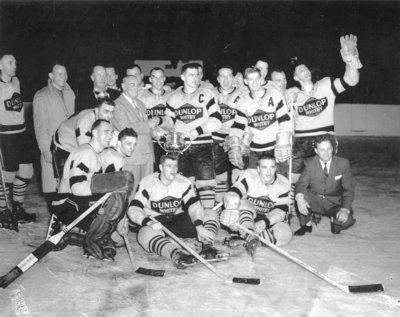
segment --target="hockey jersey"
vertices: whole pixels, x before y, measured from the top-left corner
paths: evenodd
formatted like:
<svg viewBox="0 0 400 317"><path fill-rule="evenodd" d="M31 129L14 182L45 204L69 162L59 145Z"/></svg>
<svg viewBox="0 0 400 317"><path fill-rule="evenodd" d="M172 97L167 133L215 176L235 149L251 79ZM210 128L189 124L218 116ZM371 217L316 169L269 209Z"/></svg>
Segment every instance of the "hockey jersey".
<svg viewBox="0 0 400 317"><path fill-rule="evenodd" d="M100 155L94 150L90 144L83 144L71 152L65 164L63 174L58 191L60 193L71 193L77 196L86 196L93 195L90 188L92 176L96 173L101 173L101 164Z"/></svg>
<svg viewBox="0 0 400 317"><path fill-rule="evenodd" d="M6 83L0 79L0 134L11 134L23 132L26 128L23 103L20 92L20 85L19 81L17 77L13 77L10 82Z"/></svg>
<svg viewBox="0 0 400 317"><path fill-rule="evenodd" d="M342 79L333 79L329 77L326 77L315 83L311 92L299 91L296 100L293 104L294 109L295 127L295 137L303 137L319 135L329 133L334 135L334 110L335 100L338 95L346 90L350 86Z"/></svg>
<svg viewBox="0 0 400 317"><path fill-rule="evenodd" d="M223 141L229 134L230 129L233 124L239 99L243 95L247 92L239 88L234 88L230 93L226 94L222 93L220 87L216 88L214 93L217 97L218 104L220 108L221 113L221 117L222 127L217 131L212 133L212 138L218 141Z"/></svg>
<svg viewBox="0 0 400 317"><path fill-rule="evenodd" d="M153 173L143 178L140 183L138 190L130 204L130 210L133 210L134 215L132 220L137 224L142 225L144 219L149 215L156 216L163 215L168 217L179 214L184 212L188 212L193 222L197 220L203 221L204 211L193 185L187 178L179 174L175 175L177 176L169 186L164 185L161 180L159 173Z"/></svg>
<svg viewBox="0 0 400 317"><path fill-rule="evenodd" d="M291 126L287 106L281 93L275 89L265 89L264 95L257 101L250 92L239 99L237 113L230 131L230 136L235 136L241 139L246 131L250 131L253 136L250 146L250 150L257 152L268 151L273 149L276 141L276 134L281 131L291 131Z"/></svg>
<svg viewBox="0 0 400 317"><path fill-rule="evenodd" d="M66 120L63 121L53 137L53 141L56 146L68 152L71 152L80 145L90 142L91 136L91 128L96 119L96 115L94 109L87 109L73 115Z"/></svg>
<svg viewBox="0 0 400 317"><path fill-rule="evenodd" d="M124 156L114 148L113 147L109 147L101 152L100 155L102 170L104 173L122 171L122 167L124 166L125 160Z"/></svg>
<svg viewBox="0 0 400 317"><path fill-rule="evenodd" d="M270 185L265 185L262 181L256 169L247 169L238 180L230 189L229 191L238 195L240 199L244 199L251 202L254 206L256 211L259 216L264 216L274 209L279 209L285 212L288 212L289 195L290 185L286 177L279 174L277 174L274 183Z"/></svg>
<svg viewBox="0 0 400 317"><path fill-rule="evenodd" d="M167 101L166 115L172 118L176 132L181 132L188 137L193 130L197 131L197 136L195 140L192 140L192 144L197 144L212 143L211 133L218 131L221 127L221 113L213 91L207 88L203 87L198 88L195 92L188 94L185 92L183 87L179 87L178 89L171 93Z"/></svg>

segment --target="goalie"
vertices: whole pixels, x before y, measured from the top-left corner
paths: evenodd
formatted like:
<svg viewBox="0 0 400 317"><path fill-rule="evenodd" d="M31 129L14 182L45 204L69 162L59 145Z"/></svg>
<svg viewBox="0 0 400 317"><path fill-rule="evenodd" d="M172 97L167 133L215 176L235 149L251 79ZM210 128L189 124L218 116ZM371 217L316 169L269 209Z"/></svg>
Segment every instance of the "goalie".
<svg viewBox="0 0 400 317"><path fill-rule="evenodd" d="M52 202L52 211L62 223L68 225L86 210L102 195L109 192L114 192L103 206L90 214L76 226L86 231L85 235L74 232L67 233L61 240L54 250L61 250L69 244L80 246L84 248L85 254L103 260L113 260L116 253L115 245L111 237L112 233L117 229L118 224L125 214L127 199L132 189L133 177L129 172L121 172L101 174L101 163L100 154L109 144L113 135L111 123L103 118L95 121L91 129L92 137L89 143L80 146L70 154L65 164L63 176L59 188L58 200Z"/></svg>
<svg viewBox="0 0 400 317"><path fill-rule="evenodd" d="M290 226L286 222L288 209L289 191L290 186L288 180L283 176L276 173L277 169L275 157L270 154L262 154L258 160L257 170L253 169L247 169L235 184L231 188L225 196L224 203L226 209L221 214L220 222L234 231L236 231L235 223L237 223L257 233L270 242L279 246L288 244L292 238L292 232ZM246 249L249 254L253 255L258 244L258 240L256 236L246 234L243 232L239 231L240 237L245 240L244 244ZM233 236L229 239L229 245L232 246L237 238Z"/></svg>

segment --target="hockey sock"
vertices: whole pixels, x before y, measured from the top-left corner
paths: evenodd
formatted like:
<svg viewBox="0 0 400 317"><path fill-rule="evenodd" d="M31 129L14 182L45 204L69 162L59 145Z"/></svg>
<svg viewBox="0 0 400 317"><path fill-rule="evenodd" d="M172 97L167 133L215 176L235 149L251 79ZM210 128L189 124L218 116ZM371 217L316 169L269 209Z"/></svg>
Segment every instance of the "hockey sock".
<svg viewBox="0 0 400 317"><path fill-rule="evenodd" d="M24 202L24 198L27 187L30 181L30 178L23 178L17 175L15 178L15 179L12 186L13 190L13 201L18 202L22 204Z"/></svg>
<svg viewBox="0 0 400 317"><path fill-rule="evenodd" d="M205 209L210 209L214 207L215 203L215 187L209 186L205 186L203 187L199 187L198 190L199 197L202 204Z"/></svg>
<svg viewBox="0 0 400 317"><path fill-rule="evenodd" d="M246 228L251 229L249 230L254 230L254 223L253 214L251 211L247 210L241 210L240 213L239 220L239 224ZM243 238L246 234L245 233L240 231L240 234Z"/></svg>
<svg viewBox="0 0 400 317"><path fill-rule="evenodd" d="M216 178L217 184L215 190L215 199L216 203L223 201L224 196L228 189L227 177L227 173L225 171L225 173L217 175Z"/></svg>
<svg viewBox="0 0 400 317"><path fill-rule="evenodd" d="M5 192L2 186L1 181L0 183L0 189L1 187L0 194L0 212L5 210L7 209L6 198L7 196L8 198L10 197L12 184L10 183L6 183L6 190Z"/></svg>

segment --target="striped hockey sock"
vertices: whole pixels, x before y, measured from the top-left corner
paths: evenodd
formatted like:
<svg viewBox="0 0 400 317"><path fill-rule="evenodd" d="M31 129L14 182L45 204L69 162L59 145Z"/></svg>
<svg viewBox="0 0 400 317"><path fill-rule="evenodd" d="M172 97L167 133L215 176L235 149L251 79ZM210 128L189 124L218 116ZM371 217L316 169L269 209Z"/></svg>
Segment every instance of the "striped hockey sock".
<svg viewBox="0 0 400 317"><path fill-rule="evenodd" d="M24 201L24 197L27 189L28 183L29 185L30 179L28 178L23 178L17 175L12 185L13 191L13 201L18 202L22 204Z"/></svg>

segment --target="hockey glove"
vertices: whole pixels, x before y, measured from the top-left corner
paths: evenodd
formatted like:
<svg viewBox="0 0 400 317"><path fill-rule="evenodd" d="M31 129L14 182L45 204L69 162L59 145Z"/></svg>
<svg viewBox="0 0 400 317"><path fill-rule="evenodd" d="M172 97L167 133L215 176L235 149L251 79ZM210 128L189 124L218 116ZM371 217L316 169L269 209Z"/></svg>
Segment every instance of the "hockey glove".
<svg viewBox="0 0 400 317"><path fill-rule="evenodd" d="M362 68L362 65L359 58L357 47L357 38L355 35L349 34L351 35L345 35L340 38L341 48L340 52L343 60L346 64L346 67L352 69L358 69Z"/></svg>

